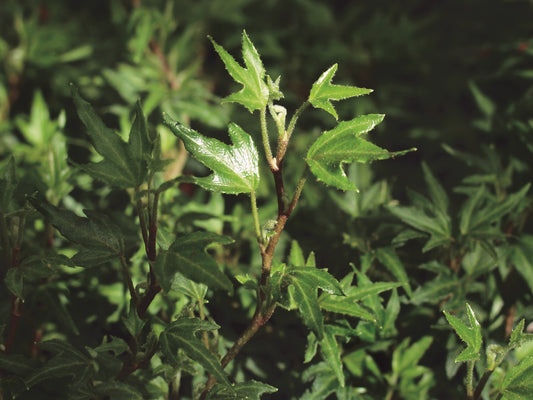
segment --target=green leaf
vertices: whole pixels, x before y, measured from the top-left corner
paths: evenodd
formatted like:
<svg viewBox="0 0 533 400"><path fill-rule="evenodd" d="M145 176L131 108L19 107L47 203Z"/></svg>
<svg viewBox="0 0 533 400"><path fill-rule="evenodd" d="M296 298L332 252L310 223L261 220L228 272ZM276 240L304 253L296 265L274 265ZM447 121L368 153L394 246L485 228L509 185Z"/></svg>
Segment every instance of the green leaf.
<svg viewBox="0 0 533 400"><path fill-rule="evenodd" d="M350 86L335 85L330 83L337 69L338 65L335 64L323 73L317 81L313 85L308 100L313 106L313 107L323 109L338 119L338 115L331 102L331 100L340 100L357 96L365 95L371 93L372 89L361 88Z"/></svg>
<svg viewBox="0 0 533 400"><path fill-rule="evenodd" d="M519 273L523 276L524 280L528 285L533 294L533 235L522 234L516 243L511 248L511 261Z"/></svg>
<svg viewBox="0 0 533 400"><path fill-rule="evenodd" d="M291 243L291 247L288 260L288 264L295 267L299 267L306 266L306 264L304 256L302 250L297 241L293 240Z"/></svg>
<svg viewBox="0 0 533 400"><path fill-rule="evenodd" d="M265 71L259 55L253 44L248 37L245 31L243 31L242 38L242 54L246 68L243 68L223 47L219 45L210 37L209 37L215 49L224 63L228 72L235 81L243 85L243 88L238 92L232 94L223 100L230 102L236 102L244 106L251 112L255 110L262 109L266 107L269 97L269 88L264 80L265 76Z"/></svg>
<svg viewBox="0 0 533 400"><path fill-rule="evenodd" d="M370 283L356 287L352 287L347 296L354 301L361 300L378 294L382 292L386 291L402 286L401 283L393 282L373 282L375 283Z"/></svg>
<svg viewBox="0 0 533 400"><path fill-rule="evenodd" d="M129 137L127 149L128 154L134 162L132 164L136 181L139 184L143 182L148 171L147 164L147 160L150 159L153 147L149 137L147 125L140 101L137 100L135 112L135 119L132 125Z"/></svg>
<svg viewBox="0 0 533 400"><path fill-rule="evenodd" d="M208 331L220 329L215 323L194 318L181 318L170 324L160 335L160 343L162 351L167 358L177 366L180 364L177 354L178 349L182 349L188 357L197 362L210 373L221 383L226 387L231 389L231 385L218 360L203 344L201 340L196 337L195 333L199 331Z"/></svg>
<svg viewBox="0 0 533 400"><path fill-rule="evenodd" d="M317 297L317 285L311 278L304 276L289 276L290 285L288 290L295 302L301 315L305 325L315 333L316 337L321 341L324 336L324 324Z"/></svg>
<svg viewBox="0 0 533 400"><path fill-rule="evenodd" d="M111 399L116 400L143 400L143 395L135 388L122 382L112 381L114 382L105 382L95 386L94 389L94 393L100 396Z"/></svg>
<svg viewBox="0 0 533 400"><path fill-rule="evenodd" d="M0 213L4 213L8 211L9 205L12 199L14 191L17 185L17 181L15 165L14 157L10 156L4 168L4 177L0 181L0 186L2 189L0 192ZM3 249L6 251L8 249Z"/></svg>
<svg viewBox="0 0 533 400"><path fill-rule="evenodd" d="M370 114L339 123L334 129L324 132L310 147L307 154L306 161L314 175L321 181L342 190L358 190L356 185L348 179L342 165L347 162L354 162L365 163L381 159L386 159L406 153L414 149L391 153L359 137L370 131L383 120L384 116L379 114Z"/></svg>
<svg viewBox="0 0 533 400"><path fill-rule="evenodd" d="M409 282L407 274L401 261L396 253L392 247L385 248L380 248L376 251L376 255L378 259L394 276L400 282L410 298L412 295L412 291Z"/></svg>
<svg viewBox="0 0 533 400"><path fill-rule="evenodd" d="M7 354L3 351L0 351L0 368L4 371L23 376L29 374L33 370L35 365L34 361L28 357L17 354Z"/></svg>
<svg viewBox="0 0 533 400"><path fill-rule="evenodd" d="M116 337L111 337L109 341L98 346L94 348L95 351L100 352L112 352L116 356L128 351L130 349L127 343L123 339Z"/></svg>
<svg viewBox="0 0 533 400"><path fill-rule="evenodd" d="M123 188L129 188L137 186L143 182L138 180L135 172L137 168L137 160L131 158L126 144L120 137L120 136L107 127L94 111L90 104L81 98L76 87L71 85L72 94L78 115L87 129L87 132L96 151L104 157L104 162L97 164L100 167L85 167L84 169L90 174L94 172L94 177L103 181L113 186L117 186ZM106 167L112 170L108 173L104 170ZM110 175L115 177L115 179L109 179ZM118 174L120 178L116 177Z"/></svg>
<svg viewBox="0 0 533 400"><path fill-rule="evenodd" d="M455 362L460 362L472 360L478 360L480 357L480 352L482 341L481 329L473 311L467 302L467 312L470 324L470 328L462 321L456 317L444 311L445 317L461 339L467 344L467 348L456 357Z"/></svg>
<svg viewBox="0 0 533 400"><path fill-rule="evenodd" d="M159 253L155 267L155 272L157 279L164 291L168 291L172 288L172 284L175 274L178 272L182 274L187 278L199 283L205 284L211 288L218 288L233 292L233 286L230 280L219 268L217 264L206 252L206 247L212 243L228 244L233 243L233 239L225 236L221 236L210 232L195 232L176 239L171 245L168 250L164 250Z"/></svg>
<svg viewBox="0 0 533 400"><path fill-rule="evenodd" d="M357 300L350 297L345 297L330 295L326 295L320 296L319 303L320 308L325 310L331 312L342 314L371 321L376 321L375 317L366 309L357 303Z"/></svg>
<svg viewBox="0 0 533 400"><path fill-rule="evenodd" d="M138 315L134 304L131 302L129 309L128 315L126 317L122 317L122 321L127 330L132 337L137 337L141 332L146 323L146 320L142 320Z"/></svg>
<svg viewBox="0 0 533 400"><path fill-rule="evenodd" d="M423 338L409 346L409 338L404 339L404 340L393 353L392 360L392 370L400 374L410 368L416 366L433 341L432 337L428 336L424 336Z"/></svg>
<svg viewBox="0 0 533 400"><path fill-rule="evenodd" d="M243 399L252 400L260 400L263 393L273 393L277 392L277 388L271 386L264 383L253 380L250 381L236 384L232 386L233 390L229 390L227 387L218 384L213 387L207 398L209 400L239 400Z"/></svg>
<svg viewBox="0 0 533 400"><path fill-rule="evenodd" d="M55 227L69 240L84 247L88 251L79 253L75 257L77 265L88 267L94 266L98 260L103 260L108 261L122 255L124 251L124 240L119 228L110 221L108 217L99 214L89 210L84 210L84 213L90 218L77 217L72 211L60 209L36 197L29 197L28 199L35 208ZM93 250L95 254L90 254Z"/></svg>
<svg viewBox="0 0 533 400"><path fill-rule="evenodd" d="M39 347L47 351L54 353L54 357L47 362L28 376L25 381L26 386L29 388L43 381L56 378L70 376L77 382L83 382L88 380L93 371L93 365L90 359L67 342L55 339L39 343Z"/></svg>
<svg viewBox="0 0 533 400"><path fill-rule="evenodd" d="M341 387L345 387L345 379L343 371L343 367L342 362L340 356L340 350L335 337L332 330L329 325L325 325L325 333L323 339L319 341L322 357L331 368L334 372Z"/></svg>
<svg viewBox="0 0 533 400"><path fill-rule="evenodd" d="M6 276L4 281L7 288L12 294L18 298L23 299L23 271L19 268L11 268L7 271Z"/></svg>
<svg viewBox="0 0 533 400"><path fill-rule="evenodd" d="M343 292L339 282L331 275L325 269L321 269L306 267L292 267L288 269L288 273L298 279L303 279L311 285L318 287L330 294L343 295Z"/></svg>
<svg viewBox="0 0 533 400"><path fill-rule="evenodd" d="M422 166L424 176L429 192L429 194L433 203L441 212L446 214L449 204L449 199L446 192L432 173L427 164L423 161Z"/></svg>
<svg viewBox="0 0 533 400"><path fill-rule="evenodd" d="M255 191L259 183L258 153L251 137L237 125L233 123L229 125L229 133L233 146L224 143L212 138L208 138L189 128L170 119L165 115L165 122L176 136L182 139L188 151L199 161L214 172L210 176L204 177L193 177L192 181L207 190L230 194L249 193Z"/></svg>
<svg viewBox="0 0 533 400"><path fill-rule="evenodd" d="M531 398L531 393L533 393L533 356L529 356L521 360L517 365L510 369L503 380L501 390L504 395L504 398L510 400L527 400Z"/></svg>

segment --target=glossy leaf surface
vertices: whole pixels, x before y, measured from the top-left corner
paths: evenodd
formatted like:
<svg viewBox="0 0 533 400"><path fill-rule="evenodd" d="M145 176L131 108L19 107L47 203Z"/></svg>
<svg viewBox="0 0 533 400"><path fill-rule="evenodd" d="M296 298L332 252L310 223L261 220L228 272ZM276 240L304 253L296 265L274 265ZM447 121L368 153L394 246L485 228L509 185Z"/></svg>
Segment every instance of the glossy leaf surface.
<svg viewBox="0 0 533 400"><path fill-rule="evenodd" d="M176 136L182 139L188 151L199 161L214 172L210 176L204 177L193 177L192 181L207 190L231 194L249 193L255 190L259 183L258 153L251 137L236 124L229 124L229 135L233 145L228 145L216 139L208 138L193 130L165 117L165 122Z"/></svg>
<svg viewBox="0 0 533 400"><path fill-rule="evenodd" d="M211 38L210 39L215 49L224 63L228 72L235 81L243 85L242 90L227 97L224 101L236 102L244 106L251 112L266 107L269 96L269 89L264 80L265 76L265 71L259 55L253 44L250 40L245 31L243 31L242 40L242 55L246 68L243 68L223 47L219 45Z"/></svg>
<svg viewBox="0 0 533 400"><path fill-rule="evenodd" d="M310 147L307 154L306 161L315 177L326 184L342 190L358 190L357 185L348 179L342 165L353 162L366 163L377 160L389 158L405 154L413 149L392 153L373 144L360 137L371 130L384 119L384 115L370 114L339 123L334 129L324 132Z"/></svg>

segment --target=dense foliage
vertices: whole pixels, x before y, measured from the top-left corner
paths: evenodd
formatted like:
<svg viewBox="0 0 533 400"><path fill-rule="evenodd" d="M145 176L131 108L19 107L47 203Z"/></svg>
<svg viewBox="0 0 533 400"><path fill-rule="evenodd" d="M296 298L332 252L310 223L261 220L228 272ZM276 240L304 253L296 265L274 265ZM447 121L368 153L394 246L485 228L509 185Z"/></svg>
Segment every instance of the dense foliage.
<svg viewBox="0 0 533 400"><path fill-rule="evenodd" d="M52 2L5 0L0 10L0 254L0 399L444 399L530 399L533 392L533 244L531 183L533 143L533 40L530 27L533 3L523 0L500 2L357 2L305 0L140 1Z"/></svg>

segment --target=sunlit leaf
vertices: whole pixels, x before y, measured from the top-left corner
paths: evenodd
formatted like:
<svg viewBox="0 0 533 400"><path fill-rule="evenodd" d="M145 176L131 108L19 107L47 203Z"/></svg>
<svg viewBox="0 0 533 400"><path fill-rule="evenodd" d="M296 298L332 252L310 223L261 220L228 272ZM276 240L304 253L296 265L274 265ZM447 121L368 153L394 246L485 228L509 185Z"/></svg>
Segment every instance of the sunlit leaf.
<svg viewBox="0 0 533 400"><path fill-rule="evenodd" d="M351 86L335 85L331 83L331 81L337 69L338 65L334 64L320 76L318 80L313 85L308 100L315 108L323 109L338 119L338 115L331 102L333 100L339 100L367 94L372 92L372 89L360 88Z"/></svg>
<svg viewBox="0 0 533 400"><path fill-rule="evenodd" d="M174 121L165 116L165 122L176 136L182 139L188 151L199 161L214 172L210 176L204 177L195 177L190 180L208 190L230 194L249 193L255 190L259 183L258 153L251 137L237 125L233 123L229 125L229 135L233 145L228 145L218 140L206 137L197 132Z"/></svg>
<svg viewBox="0 0 533 400"><path fill-rule="evenodd" d="M470 305L467 302L467 313L470 325L470 328L461 320L445 311L444 312L446 318L457 334L467 345L467 348L460 353L454 361L459 362L473 360L478 360L480 357L480 352L482 341L481 328Z"/></svg>

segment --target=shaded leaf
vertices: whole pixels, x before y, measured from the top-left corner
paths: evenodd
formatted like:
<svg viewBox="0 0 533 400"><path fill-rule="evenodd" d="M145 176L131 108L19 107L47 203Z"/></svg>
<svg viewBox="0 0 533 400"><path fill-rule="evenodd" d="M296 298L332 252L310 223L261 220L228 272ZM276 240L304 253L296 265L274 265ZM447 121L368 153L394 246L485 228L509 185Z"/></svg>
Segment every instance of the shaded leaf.
<svg viewBox="0 0 533 400"><path fill-rule="evenodd" d="M529 400L533 391L533 356L529 356L521 360L519 363L509 370L502 383L501 390L503 393L505 399L514 400Z"/></svg>
<svg viewBox="0 0 533 400"><path fill-rule="evenodd" d="M333 332L329 325L325 325L325 333L323 339L319 341L320 346L320 350L323 358L333 371L341 387L345 387L345 379L343 371L343 367L342 362L340 356L340 350Z"/></svg>
<svg viewBox="0 0 533 400"><path fill-rule="evenodd" d="M423 162L422 165L424 176L429 192L429 194L433 203L441 212L446 213L449 205L449 199L446 192L435 177L425 162Z"/></svg>
<svg viewBox="0 0 533 400"><path fill-rule="evenodd" d="M321 269L306 267L292 267L288 269L288 273L298 278L299 279L304 280L310 285L321 288L323 290L331 294L343 295L343 292L339 282L331 275L325 269Z"/></svg>
<svg viewBox="0 0 533 400"><path fill-rule="evenodd" d="M0 179L0 186L2 189L0 192L0 213L4 213L8 211L9 204L13 196L14 191L17 185L17 181L15 163L14 158L12 155L8 160L3 172L4 175L2 179Z"/></svg>
<svg viewBox="0 0 533 400"><path fill-rule="evenodd" d="M205 284L209 287L222 289L232 292L233 286L230 280L219 268L215 260L206 253L206 247L212 243L227 244L233 243L233 239L225 236L221 236L210 232L195 232L176 239L170 246L168 250L164 250L159 253L155 267L155 272L157 279L164 291L169 291L172 287L172 282L177 271L187 278L199 283Z"/></svg>
<svg viewBox="0 0 533 400"><path fill-rule="evenodd" d="M289 281L290 281L289 292L297 306L305 325L315 333L316 337L320 340L324 337L324 324L317 297L317 284L311 279L307 279L306 277L296 276L290 276Z"/></svg>
<svg viewBox="0 0 533 400"><path fill-rule="evenodd" d="M335 85L331 83L331 81L339 65L335 64L325 71L313 85L309 95L308 100L315 108L319 108L325 110L337 119L338 119L338 115L331 102L333 100L340 100L344 99L368 94L372 92L372 89L360 88L351 86Z"/></svg>
<svg viewBox="0 0 533 400"><path fill-rule="evenodd" d="M23 298L23 271L19 268L10 268L7 272L5 277L4 282L7 288L12 294L18 298Z"/></svg>
<svg viewBox="0 0 533 400"><path fill-rule="evenodd" d="M214 323L194 318L181 318L172 323L161 333L159 338L162 351L167 358L176 366L180 366L180 362L177 357L177 353L178 349L182 349L188 357L197 362L210 373L221 383L226 387L231 389L231 385L218 360L203 344L201 340L196 337L195 333L199 331L219 330L219 326Z"/></svg>
<svg viewBox="0 0 533 400"><path fill-rule="evenodd" d="M376 251L376 255L378 259L394 276L400 282L407 293L411 298L412 292L409 282L407 274L402 263L400 259L392 247L388 247L386 248L380 248Z"/></svg>
<svg viewBox="0 0 533 400"><path fill-rule="evenodd" d="M215 139L206 137L195 131L165 117L165 122L176 136L182 139L188 151L199 161L214 172L210 176L204 177L195 177L190 180L207 190L231 194L249 193L255 190L259 183L258 153L251 137L237 125L233 123L229 125L229 135L233 145L228 145Z"/></svg>
<svg viewBox="0 0 533 400"><path fill-rule="evenodd" d="M236 102L244 106L251 112L255 110L262 109L266 107L269 97L269 88L264 81L265 71L259 55L253 44L248 37L245 31L243 31L242 38L242 55L246 68L243 68L223 47L219 45L210 37L209 37L215 49L224 63L228 72L236 82L241 83L244 87L238 92L232 94L223 100L235 103Z"/></svg>
<svg viewBox="0 0 533 400"><path fill-rule="evenodd" d="M129 385L122 382L112 381L114 382L105 382L98 385L94 387L94 393L100 396L105 396L110 399L117 400L143 400L143 395L139 391L139 390Z"/></svg>
<svg viewBox="0 0 533 400"><path fill-rule="evenodd" d="M533 236L525 234L518 239L517 243L511 246L511 261L519 273L523 276L524 280L528 285L533 294Z"/></svg>

